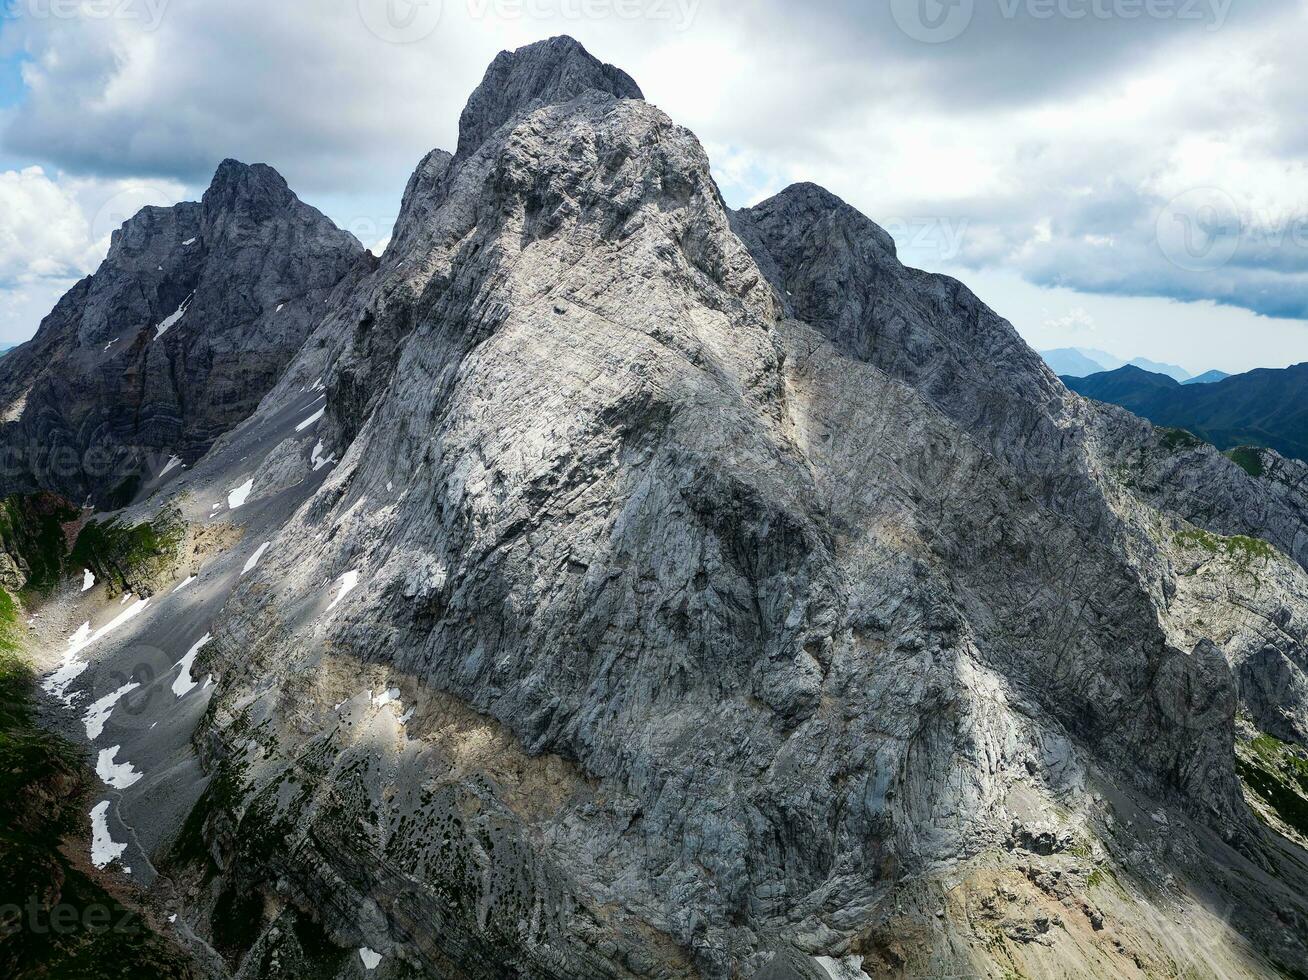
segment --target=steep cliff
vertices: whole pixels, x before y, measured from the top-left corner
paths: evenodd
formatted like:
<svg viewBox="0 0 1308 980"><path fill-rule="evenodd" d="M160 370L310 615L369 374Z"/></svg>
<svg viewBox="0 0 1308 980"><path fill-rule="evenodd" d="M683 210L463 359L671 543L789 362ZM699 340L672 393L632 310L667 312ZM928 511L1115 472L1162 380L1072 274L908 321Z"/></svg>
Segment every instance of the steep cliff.
<svg viewBox="0 0 1308 980"><path fill-rule="evenodd" d="M183 770L159 740L191 737L206 775L184 772L198 799L185 822L153 816L147 784L124 795L116 811L181 895L191 937L237 977L499 977L1264 976L1308 969L1308 858L1299 835L1301 757L1308 734L1308 508L1301 465L1267 454L1259 477L1203 444L1071 394L1004 320L955 280L903 267L886 232L824 189L800 184L745 212L725 208L700 143L573 40L555 39L498 56L463 113L457 153L431 152L411 179L392 244L374 268L340 291L261 405L177 481L184 520L239 524L246 536L178 599L162 599L133 620L131 642L173 647L180 693L124 724L123 754ZM96 664L76 684L100 691Z"/></svg>

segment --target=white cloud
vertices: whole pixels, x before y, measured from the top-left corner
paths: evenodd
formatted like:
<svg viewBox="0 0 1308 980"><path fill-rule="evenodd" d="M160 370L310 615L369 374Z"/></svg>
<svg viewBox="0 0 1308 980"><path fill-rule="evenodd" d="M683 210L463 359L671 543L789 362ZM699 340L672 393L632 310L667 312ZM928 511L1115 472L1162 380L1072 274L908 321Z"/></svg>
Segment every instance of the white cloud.
<svg viewBox="0 0 1308 980"><path fill-rule="evenodd" d="M448 0L421 8L420 17L441 13L412 43L390 44L368 28L357 4L281 4L228 0L221 5L173 0L153 31L128 18L19 20L8 41L29 51L27 101L12 114L4 134L8 150L76 172L201 184L224 156L272 163L295 189L366 240L382 245L409 170L431 146L454 147L459 109L495 52L555 33L572 33L600 57L628 70L652 100L705 141L726 197L736 207L751 204L798 179L823 184L899 235L904 260L932 267L950 263L970 278L978 270L1011 269L1044 288L1072 287L1086 293L1206 299L1270 314L1308 317L1308 126L1299 98L1307 80L1308 12L1288 0L1245 0L1224 10L1213 0L1183 6L1204 17L1032 17L1028 4L978 0L966 29L949 44L923 44L900 29L887 3L840 0L818 6L764 0L748 8L721 0L686 3L674 19L574 16L568 11L654 9L653 5ZM1170 201L1192 188L1211 186L1230 196L1241 215L1238 247L1224 265L1195 271L1158 248L1157 227ZM54 245L28 265L69 261Z"/></svg>
<svg viewBox="0 0 1308 980"><path fill-rule="evenodd" d="M29 283L37 279L58 278L65 279L77 275L88 263L89 224L74 195L46 175L42 168L34 166L18 171L0 172L0 287Z"/></svg>
<svg viewBox="0 0 1308 980"><path fill-rule="evenodd" d="M42 318L52 309L56 301L77 279L94 270L106 254L112 231L147 204L172 204L186 195L181 184L170 181L148 183L137 180L107 180L50 175L38 165L18 170L0 171L0 343L8 344L31 337Z"/></svg>
<svg viewBox="0 0 1308 980"><path fill-rule="evenodd" d="M1063 316L1049 318L1045 322L1045 327L1056 332L1071 333L1092 332L1095 328L1095 319L1082 305L1069 309Z"/></svg>

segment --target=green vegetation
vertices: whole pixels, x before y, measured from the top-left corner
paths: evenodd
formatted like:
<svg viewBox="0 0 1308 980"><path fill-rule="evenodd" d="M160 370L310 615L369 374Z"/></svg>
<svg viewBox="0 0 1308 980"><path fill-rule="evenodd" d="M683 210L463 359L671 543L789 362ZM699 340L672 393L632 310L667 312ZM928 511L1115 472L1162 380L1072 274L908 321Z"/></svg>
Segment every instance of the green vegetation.
<svg viewBox="0 0 1308 980"><path fill-rule="evenodd" d="M156 581L167 572L175 561L184 537L184 527L176 510L166 508L153 521L128 527L113 520L103 523L93 522L86 525L79 535L69 557L70 566L89 568L105 584L111 596L122 592L149 593Z"/></svg>
<svg viewBox="0 0 1308 980"><path fill-rule="evenodd" d="M1243 782L1282 822L1302 836L1308 838L1308 759L1303 749L1282 742L1270 735L1260 734L1256 739L1237 746L1237 770Z"/></svg>
<svg viewBox="0 0 1308 980"><path fill-rule="evenodd" d="M31 700L34 676L22 657L19 606L8 590L0 590L0 801L0 937L0 975L17 980L54 977L75 980L151 977L188 978L195 976L184 954L151 931L145 921L72 865L59 849L63 838L83 828L91 779L75 746L35 724Z"/></svg>
<svg viewBox="0 0 1308 980"><path fill-rule="evenodd" d="M0 559L6 570L1 585L16 590L23 587L29 594L45 594L57 584L65 570L64 558L67 550L64 526L78 519L79 511L64 499L52 494L41 493L28 495L12 495L0 502Z"/></svg>
<svg viewBox="0 0 1308 980"><path fill-rule="evenodd" d="M1233 563L1239 571L1249 572L1255 563L1263 565L1275 558L1276 552L1272 546L1263 540L1241 535L1225 537L1197 528L1193 528L1176 533L1174 540L1176 545L1183 550L1202 549L1214 556L1223 555Z"/></svg>
<svg viewBox="0 0 1308 980"><path fill-rule="evenodd" d="M1261 477L1264 472L1260 451L1253 447L1242 446L1227 451L1224 455L1242 468L1251 476L1255 478Z"/></svg>
<svg viewBox="0 0 1308 980"><path fill-rule="evenodd" d="M1172 450L1197 448L1204 445L1203 441L1190 432L1181 428L1169 427L1160 429L1162 436L1162 443L1165 448Z"/></svg>

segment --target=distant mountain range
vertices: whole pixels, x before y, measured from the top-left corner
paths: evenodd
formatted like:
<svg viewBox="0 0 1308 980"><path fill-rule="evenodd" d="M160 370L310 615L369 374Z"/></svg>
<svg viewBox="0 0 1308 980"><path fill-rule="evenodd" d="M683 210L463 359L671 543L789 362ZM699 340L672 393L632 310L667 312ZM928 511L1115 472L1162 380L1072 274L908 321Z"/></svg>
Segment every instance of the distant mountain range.
<svg viewBox="0 0 1308 980"><path fill-rule="evenodd" d="M1230 376L1220 371L1208 371L1196 377L1177 365L1153 361L1139 356L1128 361L1102 350L1076 347L1055 349L1040 352L1046 363L1060 376L1083 377L1098 373L1116 370L1128 365L1150 372L1165 375L1181 383L1211 383Z"/></svg>
<svg viewBox="0 0 1308 980"><path fill-rule="evenodd" d="M1229 373L1218 370L1211 370L1199 375L1184 381L1181 383L1186 385L1203 384L1209 384L1219 382L1232 376Z"/></svg>
<svg viewBox="0 0 1308 980"><path fill-rule="evenodd" d="M1070 389L1097 400L1117 404L1160 425L1184 429L1224 450L1247 445L1269 447L1284 455L1308 460L1308 362L1281 369L1260 369L1208 383L1179 383L1173 378L1130 365L1085 377L1063 376L1063 381Z"/></svg>

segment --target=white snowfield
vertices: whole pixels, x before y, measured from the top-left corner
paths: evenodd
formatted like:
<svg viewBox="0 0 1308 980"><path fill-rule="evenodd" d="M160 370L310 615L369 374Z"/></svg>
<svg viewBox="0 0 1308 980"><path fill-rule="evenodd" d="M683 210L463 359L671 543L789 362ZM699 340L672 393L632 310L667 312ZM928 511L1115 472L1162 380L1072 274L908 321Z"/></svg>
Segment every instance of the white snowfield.
<svg viewBox="0 0 1308 980"><path fill-rule="evenodd" d="M318 422L323 417L325 410L325 405L296 426L296 431L299 432L304 430Z"/></svg>
<svg viewBox="0 0 1308 980"><path fill-rule="evenodd" d="M121 746L115 745L100 751L96 766L97 775L109 786L116 789L126 789L141 779L144 774L134 768L132 764L126 761L116 762L115 760Z"/></svg>
<svg viewBox="0 0 1308 980"><path fill-rule="evenodd" d="M356 570L351 570L344 573L337 579L335 584L339 586L339 590L328 607L328 612L342 601L346 596L350 592L357 587L359 579L359 572Z"/></svg>
<svg viewBox="0 0 1308 980"><path fill-rule="evenodd" d="M157 325L156 329L155 340L161 337L184 316L194 296L194 292L182 302L181 306Z"/></svg>
<svg viewBox="0 0 1308 980"><path fill-rule="evenodd" d="M242 570L241 575L245 575L254 569L263 555L270 545L271 542L264 542L250 557L246 562Z"/></svg>
<svg viewBox="0 0 1308 980"><path fill-rule="evenodd" d="M71 637L61 665L42 682L42 689L71 707L74 699L67 692L73 681L85 671L88 665L85 660L79 659L78 654L138 615L146 609L151 599L140 599L98 630L92 631L90 622L86 621Z"/></svg>
<svg viewBox="0 0 1308 980"><path fill-rule="evenodd" d="M176 665L179 669L179 674L174 680L172 686L173 693L180 698L184 696L197 686L197 682L191 675L191 670L196 656L200 649L213 639L211 634L207 633L193 645Z"/></svg>
<svg viewBox="0 0 1308 980"><path fill-rule="evenodd" d="M244 504L252 490L253 482L253 476L246 482L228 492L228 505L229 509L236 509Z"/></svg>
<svg viewBox="0 0 1308 980"><path fill-rule="evenodd" d="M313 448L311 452L311 458L312 468L315 472L325 466L334 464L336 461L334 456L323 457L324 444L320 439Z"/></svg>
<svg viewBox="0 0 1308 980"><path fill-rule="evenodd" d="M132 681L127 683L93 703L88 709L83 719L86 728L88 739L93 741L101 735L113 709L122 697L141 686L139 682Z"/></svg>
<svg viewBox="0 0 1308 980"><path fill-rule="evenodd" d="M88 569L84 569L82 589L83 592L87 591L94 586L96 580L94 574Z"/></svg>
<svg viewBox="0 0 1308 980"><path fill-rule="evenodd" d="M367 947L361 947L359 951L360 958L366 970L372 971L381 963L382 955L374 951Z"/></svg>
<svg viewBox="0 0 1308 980"><path fill-rule="evenodd" d="M104 800L90 810L92 821L92 863L97 868L103 868L121 856L127 845L113 841L108 826L107 815L110 804L110 800Z"/></svg>

